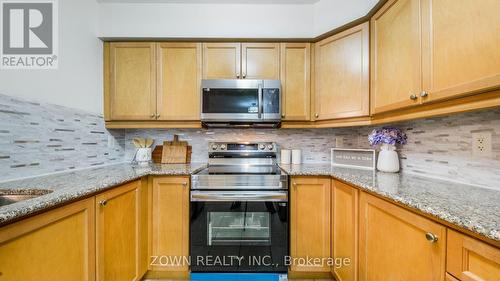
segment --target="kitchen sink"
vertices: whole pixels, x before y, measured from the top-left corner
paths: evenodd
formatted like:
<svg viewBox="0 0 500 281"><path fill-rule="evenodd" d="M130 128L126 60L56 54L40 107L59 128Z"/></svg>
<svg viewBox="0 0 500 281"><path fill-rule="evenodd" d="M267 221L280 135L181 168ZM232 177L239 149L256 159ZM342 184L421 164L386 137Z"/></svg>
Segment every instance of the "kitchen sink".
<svg viewBox="0 0 500 281"><path fill-rule="evenodd" d="M25 190L19 189L14 190L4 189L0 189L0 207L15 203L26 200L38 197L52 192L51 190L35 189L29 189Z"/></svg>

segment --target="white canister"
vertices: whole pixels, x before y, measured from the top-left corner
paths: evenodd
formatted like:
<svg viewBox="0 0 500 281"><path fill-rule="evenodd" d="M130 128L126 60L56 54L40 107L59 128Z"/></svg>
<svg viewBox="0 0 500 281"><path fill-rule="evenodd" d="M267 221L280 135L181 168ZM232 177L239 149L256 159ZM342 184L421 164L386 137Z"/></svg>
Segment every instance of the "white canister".
<svg viewBox="0 0 500 281"><path fill-rule="evenodd" d="M377 163L377 168L379 171L386 172L394 173L399 172L400 168L399 162L399 158L395 145L388 144L384 144L381 146L381 150L379 153Z"/></svg>
<svg viewBox="0 0 500 281"><path fill-rule="evenodd" d="M151 156L152 151L151 148L138 148L137 151L135 159L139 165L147 165L151 160Z"/></svg>
<svg viewBox="0 0 500 281"><path fill-rule="evenodd" d="M281 164L290 164L291 162L291 150L288 150L284 149L282 150L281 151Z"/></svg>
<svg viewBox="0 0 500 281"><path fill-rule="evenodd" d="M293 150L292 151L292 164L301 164L301 150L295 149Z"/></svg>

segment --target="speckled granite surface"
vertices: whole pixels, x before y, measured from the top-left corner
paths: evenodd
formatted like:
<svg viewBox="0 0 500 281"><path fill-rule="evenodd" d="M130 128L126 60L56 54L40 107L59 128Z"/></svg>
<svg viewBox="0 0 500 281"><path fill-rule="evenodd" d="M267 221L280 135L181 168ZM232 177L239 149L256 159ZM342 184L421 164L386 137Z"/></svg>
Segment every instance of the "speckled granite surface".
<svg viewBox="0 0 500 281"><path fill-rule="evenodd" d="M127 164L118 164L51 175L0 183L0 193L20 193L24 194L28 193L43 192L44 189L52 192L35 198L0 207L0 225L10 221L36 212L45 209L95 193L99 192L108 188L149 175L189 175L207 166L206 164L200 163L185 164L152 165L144 167Z"/></svg>
<svg viewBox="0 0 500 281"><path fill-rule="evenodd" d="M304 164L302 165L281 165L282 169L290 175L303 176L311 175L318 176L331 176L357 186L365 190L373 192L410 207L414 208L438 218L474 232L500 242L500 191L481 188L418 176L410 174L394 174L347 168L333 167L327 164Z"/></svg>

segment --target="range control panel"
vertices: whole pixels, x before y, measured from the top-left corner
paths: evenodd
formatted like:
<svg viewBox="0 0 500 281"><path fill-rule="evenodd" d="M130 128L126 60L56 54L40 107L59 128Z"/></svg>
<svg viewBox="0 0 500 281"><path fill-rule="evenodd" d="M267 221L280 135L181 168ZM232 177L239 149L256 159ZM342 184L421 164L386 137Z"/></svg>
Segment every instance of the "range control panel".
<svg viewBox="0 0 500 281"><path fill-rule="evenodd" d="M267 153L272 152L277 153L277 147L276 143L270 142L214 142L210 142L209 145L209 152L239 152L237 153L246 152L265 152Z"/></svg>

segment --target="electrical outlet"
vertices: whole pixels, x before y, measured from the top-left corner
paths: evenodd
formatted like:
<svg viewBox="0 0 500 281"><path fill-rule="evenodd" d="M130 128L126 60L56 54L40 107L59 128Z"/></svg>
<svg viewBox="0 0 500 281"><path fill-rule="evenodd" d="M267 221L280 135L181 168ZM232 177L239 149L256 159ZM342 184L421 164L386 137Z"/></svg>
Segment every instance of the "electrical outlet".
<svg viewBox="0 0 500 281"><path fill-rule="evenodd" d="M489 131L480 131L482 132L478 132L472 133L472 148L473 156L480 157L491 157L492 155L492 133Z"/></svg>
<svg viewBox="0 0 500 281"><path fill-rule="evenodd" d="M335 145L338 149L339 148L343 147L343 138L339 137L335 138Z"/></svg>

